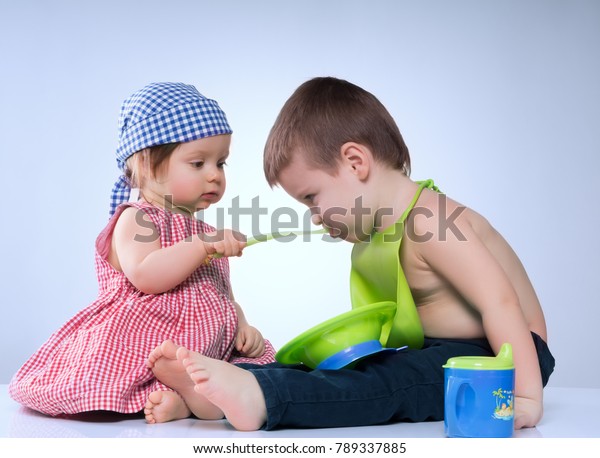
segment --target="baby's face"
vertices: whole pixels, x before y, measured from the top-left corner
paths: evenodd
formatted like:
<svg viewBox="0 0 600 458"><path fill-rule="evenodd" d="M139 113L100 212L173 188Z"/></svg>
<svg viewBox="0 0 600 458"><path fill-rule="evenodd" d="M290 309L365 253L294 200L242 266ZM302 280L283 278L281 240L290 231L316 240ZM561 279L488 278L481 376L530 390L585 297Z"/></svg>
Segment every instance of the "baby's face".
<svg viewBox="0 0 600 458"><path fill-rule="evenodd" d="M350 242L357 242L367 239L373 230L373 217L369 208L365 208L363 196L365 188L357 178L342 166L333 171L325 171L309 166L303 158L296 153L293 162L283 169L279 176L279 184L292 197L310 208L313 224L324 226L332 237L338 237Z"/></svg>
<svg viewBox="0 0 600 458"><path fill-rule="evenodd" d="M231 135L218 135L183 143L177 147L169 158L168 166L165 173L161 177L156 187L157 191L165 195L170 195L175 205L185 208L191 213L207 208L221 199L225 190L226 182L224 166L229 154Z"/></svg>

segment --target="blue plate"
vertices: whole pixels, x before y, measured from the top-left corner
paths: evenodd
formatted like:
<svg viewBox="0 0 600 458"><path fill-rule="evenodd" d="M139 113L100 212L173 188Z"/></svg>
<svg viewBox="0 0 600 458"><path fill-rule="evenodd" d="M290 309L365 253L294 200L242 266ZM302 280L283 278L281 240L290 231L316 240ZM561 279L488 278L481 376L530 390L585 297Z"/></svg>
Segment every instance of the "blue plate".
<svg viewBox="0 0 600 458"><path fill-rule="evenodd" d="M375 354L389 352L396 352L408 348L405 346L398 348L384 348L378 340L372 340L349 347L331 356L320 363L315 369L324 369L335 370L350 366L351 364L356 363L360 360Z"/></svg>

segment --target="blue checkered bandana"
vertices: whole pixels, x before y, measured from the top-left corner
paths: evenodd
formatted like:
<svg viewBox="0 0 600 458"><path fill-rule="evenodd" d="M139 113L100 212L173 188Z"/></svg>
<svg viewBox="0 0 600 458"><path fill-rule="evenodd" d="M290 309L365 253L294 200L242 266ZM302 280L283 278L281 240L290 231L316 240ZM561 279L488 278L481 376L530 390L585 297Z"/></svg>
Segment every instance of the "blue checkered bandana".
<svg viewBox="0 0 600 458"><path fill-rule="evenodd" d="M224 112L220 108L216 101L206 98L193 86L180 83L153 83L136 92L124 101L120 111L119 126L119 143L116 153L117 166L123 171L127 159L135 153L149 147L168 143L193 141L206 137L232 133ZM131 187L126 177L122 174L113 187L110 206L110 216L113 215L118 205L129 200Z"/></svg>

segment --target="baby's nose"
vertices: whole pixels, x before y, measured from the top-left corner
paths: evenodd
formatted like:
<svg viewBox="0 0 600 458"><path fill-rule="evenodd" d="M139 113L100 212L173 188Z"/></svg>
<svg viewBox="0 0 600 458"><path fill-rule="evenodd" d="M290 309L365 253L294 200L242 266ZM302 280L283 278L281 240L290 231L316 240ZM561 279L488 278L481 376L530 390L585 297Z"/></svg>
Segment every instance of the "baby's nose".
<svg viewBox="0 0 600 458"><path fill-rule="evenodd" d="M216 181L219 179L219 175L218 171L214 170L212 170L207 172L207 181L212 182Z"/></svg>

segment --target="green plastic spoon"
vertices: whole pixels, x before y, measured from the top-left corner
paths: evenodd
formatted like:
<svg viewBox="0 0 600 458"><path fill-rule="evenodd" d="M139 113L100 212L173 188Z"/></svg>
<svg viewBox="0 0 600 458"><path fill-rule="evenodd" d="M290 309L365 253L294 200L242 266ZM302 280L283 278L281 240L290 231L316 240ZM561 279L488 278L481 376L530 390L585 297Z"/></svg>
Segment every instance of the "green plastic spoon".
<svg viewBox="0 0 600 458"><path fill-rule="evenodd" d="M255 237L248 237L247 240L246 247L249 247L258 243L265 242L270 240L289 237L294 236L315 235L320 234L326 234L329 232L325 229L318 229L320 230L306 231L293 231L285 233L277 232L275 233L265 234ZM214 258L219 258L223 256L218 253L212 256Z"/></svg>
<svg viewBox="0 0 600 458"><path fill-rule="evenodd" d="M294 231L286 233L282 233L278 232L276 233L264 234L260 236L256 237L248 237L246 247L247 247L263 242L274 239L284 238L294 236L314 235L319 234L324 234L328 233L326 229L318 229L320 230L308 231Z"/></svg>

